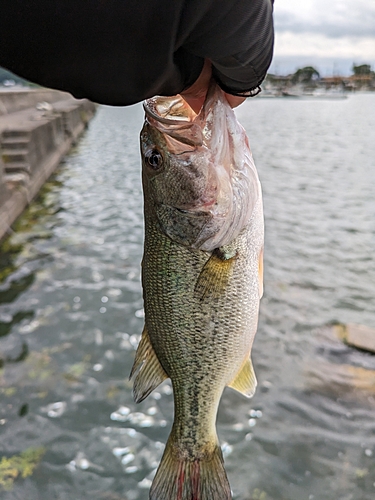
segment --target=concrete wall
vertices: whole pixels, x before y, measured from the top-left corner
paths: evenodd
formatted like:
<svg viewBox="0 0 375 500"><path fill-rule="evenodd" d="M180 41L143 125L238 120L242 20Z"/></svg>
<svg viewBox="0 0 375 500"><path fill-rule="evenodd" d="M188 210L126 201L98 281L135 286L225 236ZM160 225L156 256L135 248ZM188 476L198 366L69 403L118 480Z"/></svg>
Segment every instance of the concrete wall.
<svg viewBox="0 0 375 500"><path fill-rule="evenodd" d="M87 100L76 100L66 93L46 89L47 90L29 90L0 92L0 239L6 235L11 225L35 196L44 183L57 167L61 160L84 130L95 112L95 105Z"/></svg>
<svg viewBox="0 0 375 500"><path fill-rule="evenodd" d="M4 199L5 199L6 189L4 178L4 167L3 162L1 156L0 157L0 207L1 205L1 200ZM0 215L1 217L1 213ZM1 235L0 237L1 239Z"/></svg>
<svg viewBox="0 0 375 500"><path fill-rule="evenodd" d="M26 109L34 107L39 103L44 101L50 103L72 99L72 97L69 93L57 91L49 89L34 89L15 89L17 90L5 89L0 91L0 116L2 116Z"/></svg>

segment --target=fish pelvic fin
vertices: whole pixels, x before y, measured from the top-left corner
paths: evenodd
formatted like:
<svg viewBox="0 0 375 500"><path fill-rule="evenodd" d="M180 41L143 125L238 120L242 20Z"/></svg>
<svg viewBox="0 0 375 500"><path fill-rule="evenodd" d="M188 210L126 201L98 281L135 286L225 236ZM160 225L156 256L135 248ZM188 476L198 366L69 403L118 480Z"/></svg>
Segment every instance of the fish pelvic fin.
<svg viewBox="0 0 375 500"><path fill-rule="evenodd" d="M232 500L230 487L224 467L222 453L219 444L216 444L213 451L199 458L187 457L177 448L177 444L173 438L173 434L171 434L166 446L162 459L152 484L150 492L150 500Z"/></svg>
<svg viewBox="0 0 375 500"><path fill-rule="evenodd" d="M209 298L218 298L225 291L234 266L237 255L234 253L227 253L219 248L213 251L211 256L205 264L198 278L195 288L195 293L202 300Z"/></svg>
<svg viewBox="0 0 375 500"><path fill-rule="evenodd" d="M134 400L138 403L142 401L159 385L165 380L168 376L160 363L152 346L146 326L144 326L140 342L138 346L133 366L130 375L130 380L135 376L133 388L133 392Z"/></svg>
<svg viewBox="0 0 375 500"><path fill-rule="evenodd" d="M257 384L257 380L255 374L251 359L249 357L242 366L240 370L237 374L235 378L228 384L228 386L244 395L249 398L253 396L255 392Z"/></svg>

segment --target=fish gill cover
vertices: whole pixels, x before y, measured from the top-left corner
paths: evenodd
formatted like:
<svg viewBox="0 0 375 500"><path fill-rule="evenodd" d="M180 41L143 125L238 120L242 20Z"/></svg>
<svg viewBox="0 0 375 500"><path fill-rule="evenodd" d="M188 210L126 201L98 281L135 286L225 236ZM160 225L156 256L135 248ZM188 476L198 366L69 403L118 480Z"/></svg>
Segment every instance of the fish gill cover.
<svg viewBox="0 0 375 500"><path fill-rule="evenodd" d="M222 90L214 83L210 86L206 100L199 114L195 113L181 96L167 97L157 96L144 102L147 121L163 135L171 154L180 155L188 153L192 156L208 156L207 163L210 171L207 180L210 189L215 186L215 195L209 204L206 200L189 210L193 212L204 211L212 216L214 227L207 228L199 236L194 246L202 250L209 251L229 243L246 227L250 220L256 203L261 195L260 185L246 133L228 103Z"/></svg>

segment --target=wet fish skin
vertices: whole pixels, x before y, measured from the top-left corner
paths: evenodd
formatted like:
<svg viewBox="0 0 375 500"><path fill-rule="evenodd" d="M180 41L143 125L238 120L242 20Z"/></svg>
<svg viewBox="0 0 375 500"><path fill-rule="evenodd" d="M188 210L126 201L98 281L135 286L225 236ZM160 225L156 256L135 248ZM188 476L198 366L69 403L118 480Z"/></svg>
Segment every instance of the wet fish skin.
<svg viewBox="0 0 375 500"><path fill-rule="evenodd" d="M171 379L174 393L175 413L173 427L150 493L150 500L229 500L231 494L216 433L215 424L218 405L224 388L228 385L251 397L255 391L256 381L250 360L250 353L256 330L260 297L262 293L263 214L260 186L251 216L236 238L210 251L200 248L206 244L215 228L215 214L213 209L219 188L209 161L209 153L196 130L192 136L197 139L195 144L175 144L146 113L146 122L141 134L142 170L144 197L145 231L144 257L142 263L142 281L144 293L145 327L132 372L136 402L142 400L167 377Z"/></svg>

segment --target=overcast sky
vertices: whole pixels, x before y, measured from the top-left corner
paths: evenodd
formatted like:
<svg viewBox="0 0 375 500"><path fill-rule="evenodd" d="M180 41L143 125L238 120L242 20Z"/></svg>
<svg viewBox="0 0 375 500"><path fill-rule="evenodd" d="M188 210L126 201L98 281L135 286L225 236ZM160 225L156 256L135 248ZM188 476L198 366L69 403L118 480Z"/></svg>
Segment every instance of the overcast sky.
<svg viewBox="0 0 375 500"><path fill-rule="evenodd" d="M295 71L298 67L313 65L324 75L330 75L334 73L343 75L350 74L353 62L360 64L365 63L370 64L375 71L375 0L275 0L274 13L276 35L274 59L270 69L270 73L286 74Z"/></svg>

